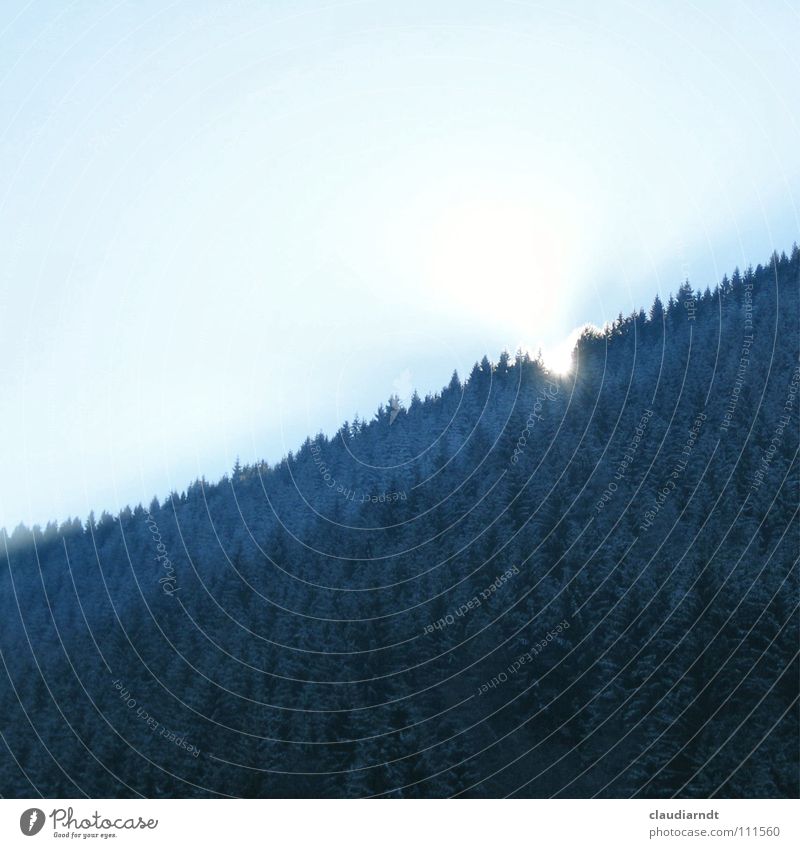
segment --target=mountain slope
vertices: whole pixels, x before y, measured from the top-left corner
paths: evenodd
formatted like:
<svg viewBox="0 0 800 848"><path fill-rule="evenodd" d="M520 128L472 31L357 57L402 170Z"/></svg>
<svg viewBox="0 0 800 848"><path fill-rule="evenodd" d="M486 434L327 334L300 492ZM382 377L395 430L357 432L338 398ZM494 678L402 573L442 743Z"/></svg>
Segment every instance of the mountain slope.
<svg viewBox="0 0 800 848"><path fill-rule="evenodd" d="M571 375L559 377L523 355L478 363L468 377L402 410L392 398L369 422L346 423L332 439L316 436L276 466L239 467L217 484L196 481L183 493L112 516L4 534L0 575L1 727L0 790L6 796L256 795L261 796L535 796L797 796L798 357L800 251L796 248L698 295L685 283L674 298L580 337Z"/></svg>

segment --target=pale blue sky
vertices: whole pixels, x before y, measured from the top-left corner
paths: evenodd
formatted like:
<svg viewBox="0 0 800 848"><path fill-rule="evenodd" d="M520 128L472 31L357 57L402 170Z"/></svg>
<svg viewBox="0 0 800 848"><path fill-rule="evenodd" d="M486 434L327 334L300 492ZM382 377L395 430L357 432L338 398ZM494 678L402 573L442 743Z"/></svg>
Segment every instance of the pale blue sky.
<svg viewBox="0 0 800 848"><path fill-rule="evenodd" d="M571 330L650 303L654 291L673 291L687 273L695 285L713 284L724 271L766 259L773 248L788 250L800 232L799 15L797 3L779 2L324 2L8 2L0 9L0 256L0 380L3 432L0 448L0 526L100 512L183 488L195 476L219 477L236 458L275 460L319 429L329 433L356 412L367 416L400 385L434 391L481 356L522 345L558 363Z"/></svg>

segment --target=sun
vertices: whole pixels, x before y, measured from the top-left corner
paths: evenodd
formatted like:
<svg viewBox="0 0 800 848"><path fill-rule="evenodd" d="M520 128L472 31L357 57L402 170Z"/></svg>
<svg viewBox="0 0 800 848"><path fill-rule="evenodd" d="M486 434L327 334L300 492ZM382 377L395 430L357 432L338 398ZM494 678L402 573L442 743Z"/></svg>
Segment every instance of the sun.
<svg viewBox="0 0 800 848"><path fill-rule="evenodd" d="M542 356L546 367L551 371L561 376L566 376L572 371L573 365L572 356L576 343L588 325L582 325L574 329L561 340L544 348Z"/></svg>
<svg viewBox="0 0 800 848"><path fill-rule="evenodd" d="M458 203L443 210L429 230L426 276L432 295L445 300L450 308L509 325L509 329L525 327L529 330L552 319L563 290L567 244L565 226L559 211L531 201L481 197Z"/></svg>

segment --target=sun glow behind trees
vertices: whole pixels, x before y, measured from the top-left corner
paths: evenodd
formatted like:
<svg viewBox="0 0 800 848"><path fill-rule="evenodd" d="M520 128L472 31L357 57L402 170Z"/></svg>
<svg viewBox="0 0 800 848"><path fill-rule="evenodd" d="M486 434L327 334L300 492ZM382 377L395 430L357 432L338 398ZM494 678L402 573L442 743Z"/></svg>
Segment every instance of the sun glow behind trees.
<svg viewBox="0 0 800 848"><path fill-rule="evenodd" d="M562 371L569 360L568 334L588 321L600 326L678 288L686 274L700 290L737 265L743 269L797 239L797 61L787 35L798 22L790 9L689 3L645 8L571 2L545 5L476 3L264 4L244 0L236 3L122 4L101 15L90 5L63 12L46 4L28 5L2 30L0 124L8 170L0 202L0 243L5 277L0 289L0 375L7 404L0 484L0 525L63 518L165 494L203 472L215 478L231 468L236 455L277 460L312 431L335 432L344 417L371 416L406 370L421 395L445 386L454 367L464 377L476 359L522 348Z"/></svg>
<svg viewBox="0 0 800 848"><path fill-rule="evenodd" d="M548 197L541 203L499 199L490 196L461 203L444 211L431 229L425 249L427 254L426 273L432 292L480 320L489 319L529 334L533 326L551 323L558 315L559 296L563 298L568 279L569 246L574 240L570 222L554 208L557 196Z"/></svg>

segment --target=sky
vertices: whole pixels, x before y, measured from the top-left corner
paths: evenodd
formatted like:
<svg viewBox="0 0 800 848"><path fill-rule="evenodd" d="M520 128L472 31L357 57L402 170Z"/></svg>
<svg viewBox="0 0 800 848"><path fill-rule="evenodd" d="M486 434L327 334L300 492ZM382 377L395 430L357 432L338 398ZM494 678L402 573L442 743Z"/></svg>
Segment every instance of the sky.
<svg viewBox="0 0 800 848"><path fill-rule="evenodd" d="M392 394L436 391L482 357L521 347L562 369L577 327L604 322L674 292L686 277L699 289L800 240L800 9L793 2L554 2L438 0L419 2L223 2L6 2L0 8L0 527L112 511L181 489L196 478L218 479L237 459L276 461L316 432L333 433L344 420L369 416Z"/></svg>

